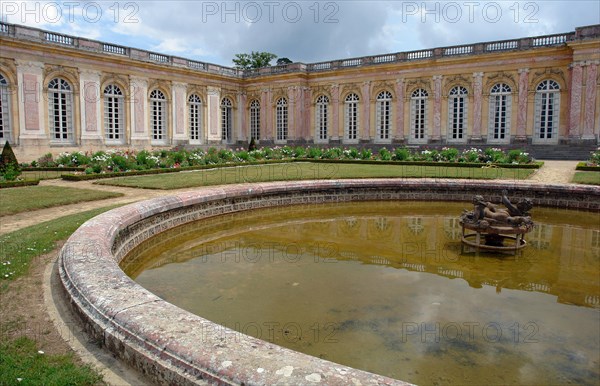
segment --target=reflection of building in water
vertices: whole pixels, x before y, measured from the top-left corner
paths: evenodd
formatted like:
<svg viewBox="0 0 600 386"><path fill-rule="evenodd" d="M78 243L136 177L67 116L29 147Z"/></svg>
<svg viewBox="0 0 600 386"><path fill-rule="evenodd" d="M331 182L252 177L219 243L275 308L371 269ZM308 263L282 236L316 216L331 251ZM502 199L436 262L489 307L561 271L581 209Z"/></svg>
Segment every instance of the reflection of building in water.
<svg viewBox="0 0 600 386"><path fill-rule="evenodd" d="M460 227L457 216L409 216L353 215L349 218L338 213L322 214L289 210L285 215L281 213L275 216L264 213L245 213L243 217L231 217L220 223L218 218L205 220L202 224L180 229L173 236L167 232L150 242L154 251L170 251L150 264L156 266L175 260L181 261L182 257L172 253L172 249L161 246L161 237L167 245L173 237L190 234L190 243L184 253L185 258L196 258L207 253L213 256L244 256L243 251L252 248L269 248L269 256L290 254L290 244L299 257L316 261L341 260L361 261L366 264L384 265L417 272L425 272L451 278L462 278L472 287L492 286L499 291L504 288L547 293L556 296L559 302L600 308L600 280L598 276L598 256L600 234L598 230L563 225L539 224L527 238L532 247L525 249L519 257L499 257L492 254L461 254ZM237 253L230 252L237 248Z"/></svg>
<svg viewBox="0 0 600 386"><path fill-rule="evenodd" d="M527 238L529 246L536 249L548 249L550 245L549 241L552 235L552 228L545 224L540 224L536 223L533 230L528 234Z"/></svg>

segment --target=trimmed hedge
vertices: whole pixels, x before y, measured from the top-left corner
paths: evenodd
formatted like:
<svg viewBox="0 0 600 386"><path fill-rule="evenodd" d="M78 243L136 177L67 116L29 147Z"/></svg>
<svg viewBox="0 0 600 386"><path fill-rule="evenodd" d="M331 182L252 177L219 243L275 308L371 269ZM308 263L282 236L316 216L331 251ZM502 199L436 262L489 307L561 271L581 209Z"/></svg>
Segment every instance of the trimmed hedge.
<svg viewBox="0 0 600 386"><path fill-rule="evenodd" d="M30 180L10 181L4 181L0 182L0 189L5 188L21 187L38 185L40 181L41 180L37 179L35 180Z"/></svg>
<svg viewBox="0 0 600 386"><path fill-rule="evenodd" d="M150 175L168 173L174 173L184 171L202 170L220 168L245 166L250 165L273 164L290 162L285 160L263 160L260 161L224 164L204 165L188 167L155 169L121 172L90 174L65 174L61 175L62 179L70 181L82 181L98 179L135 176Z"/></svg>
<svg viewBox="0 0 600 386"><path fill-rule="evenodd" d="M62 179L70 181L82 181L111 178L150 175L168 173L174 173L182 171L203 170L220 168L283 163L296 162L319 163L359 164L393 165L400 166L404 165L419 166L458 167L474 168L491 167L514 169L514 168L527 169L539 169L543 164L543 162L536 162L532 164L493 164L471 163L449 162L406 161L391 161L369 160L345 160L305 159L289 159L285 160L266 160L249 162L206 165L187 167L164 169L154 169L134 171L93 174L65 174L61 175Z"/></svg>
<svg viewBox="0 0 600 386"><path fill-rule="evenodd" d="M35 172L38 171L78 171L82 172L85 171L85 167L24 167L20 170L25 171Z"/></svg>
<svg viewBox="0 0 600 386"><path fill-rule="evenodd" d="M591 171L600 172L600 166L589 166L588 167L587 162L579 162L576 168L576 170L583 171Z"/></svg>

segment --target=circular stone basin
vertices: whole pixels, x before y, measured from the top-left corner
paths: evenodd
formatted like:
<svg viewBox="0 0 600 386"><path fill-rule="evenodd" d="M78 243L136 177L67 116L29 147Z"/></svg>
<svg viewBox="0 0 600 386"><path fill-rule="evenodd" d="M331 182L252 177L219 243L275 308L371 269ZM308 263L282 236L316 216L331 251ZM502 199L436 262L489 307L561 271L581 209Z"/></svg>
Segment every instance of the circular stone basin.
<svg viewBox="0 0 600 386"><path fill-rule="evenodd" d="M530 197L535 205L600 211L600 188L583 186L541 185L510 181L499 182L431 179L407 179L389 180L366 179L360 180L299 181L250 184L211 188L164 197L133 204L107 212L83 224L69 239L61 250L58 263L59 275L66 297L91 338L157 383L186 385L207 383L258 385L271 384L386 385L406 383L293 351L271 343L246 336L183 310L145 289L124 274L119 264L127 254L144 241L171 228L220 215L255 209L307 204L389 200L393 201L420 200L470 201L473 195L478 194L491 201L499 202L498 192L508 188L511 199ZM580 357L576 355L565 359L565 366L569 366ZM533 283L541 287L545 283Z"/></svg>
<svg viewBox="0 0 600 386"><path fill-rule="evenodd" d="M390 201L300 206L259 210L215 217L169 230L144 242L127 256L120 266L141 285L171 303L235 331L311 355L352 367L419 384L543 384L564 383L592 384L599 378L598 363L600 312L600 234L597 214L537 208L532 212L537 224L528 238L529 246L517 255L485 252L462 246L458 215L466 205L459 203L388 202Z"/></svg>

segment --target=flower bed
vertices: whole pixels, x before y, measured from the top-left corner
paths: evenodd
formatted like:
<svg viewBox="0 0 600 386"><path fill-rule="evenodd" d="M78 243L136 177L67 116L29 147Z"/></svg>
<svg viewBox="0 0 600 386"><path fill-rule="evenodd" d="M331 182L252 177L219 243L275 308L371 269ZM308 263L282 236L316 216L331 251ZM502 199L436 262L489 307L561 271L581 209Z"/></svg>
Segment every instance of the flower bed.
<svg viewBox="0 0 600 386"><path fill-rule="evenodd" d="M401 161L405 162L450 163L454 165L467 164L475 164L479 166L490 164L501 166L508 165L535 165L529 154L521 150L511 150L507 152L497 148L489 148L485 150L473 148L461 152L454 148L444 148L440 150L413 150L406 148L387 149L383 148L374 153L371 149L344 148L296 147L285 146L281 147L268 147L251 150L238 149L234 150L210 148L206 151L200 149L190 150L176 149L169 151L165 150L151 151L143 150L138 152L130 150L126 151L112 150L89 153L85 152L61 153L55 160L50 153L26 166L31 167L56 167L83 168L82 174L91 175L163 169L183 169L201 166L231 164L243 164L279 160L375 161Z"/></svg>

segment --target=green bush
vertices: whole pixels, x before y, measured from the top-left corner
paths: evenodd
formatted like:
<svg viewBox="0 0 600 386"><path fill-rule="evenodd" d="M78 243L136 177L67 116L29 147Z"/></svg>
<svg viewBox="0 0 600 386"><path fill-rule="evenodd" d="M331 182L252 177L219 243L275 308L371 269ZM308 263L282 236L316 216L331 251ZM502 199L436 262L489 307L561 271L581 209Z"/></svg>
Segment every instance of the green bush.
<svg viewBox="0 0 600 386"><path fill-rule="evenodd" d="M394 155L393 159L397 161L406 161L410 159L410 153L409 149L405 148L398 148L394 150Z"/></svg>
<svg viewBox="0 0 600 386"><path fill-rule="evenodd" d="M21 169L18 162L16 157L9 142L7 141L4 146L2 151L0 155L0 177L7 181L12 181L16 180L21 173Z"/></svg>
<svg viewBox="0 0 600 386"><path fill-rule="evenodd" d="M392 160L392 153L386 148L381 148L379 151L379 158L384 161L387 161Z"/></svg>

